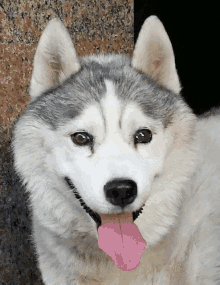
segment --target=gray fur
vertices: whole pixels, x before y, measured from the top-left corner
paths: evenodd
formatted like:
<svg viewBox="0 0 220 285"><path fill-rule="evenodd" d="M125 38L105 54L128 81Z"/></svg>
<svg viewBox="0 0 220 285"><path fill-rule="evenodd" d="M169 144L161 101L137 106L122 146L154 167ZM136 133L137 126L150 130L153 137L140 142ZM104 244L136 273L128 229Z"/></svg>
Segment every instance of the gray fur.
<svg viewBox="0 0 220 285"><path fill-rule="evenodd" d="M123 101L124 103L134 101L138 103L143 110L145 114L157 120L161 120L165 127L172 122L172 115L176 112L179 105L185 106L181 97L167 89L157 84L142 72L133 69L131 65L131 59L124 55L107 55L98 57L91 56L85 57L80 59L81 69L57 87L48 90L42 94L29 104L25 114L31 114L41 119L46 123L54 127L76 117L78 115L83 112L84 107L95 101L100 102L106 91L104 81L106 79L113 82L117 91L116 93L119 99ZM98 63L96 58L98 58Z"/></svg>

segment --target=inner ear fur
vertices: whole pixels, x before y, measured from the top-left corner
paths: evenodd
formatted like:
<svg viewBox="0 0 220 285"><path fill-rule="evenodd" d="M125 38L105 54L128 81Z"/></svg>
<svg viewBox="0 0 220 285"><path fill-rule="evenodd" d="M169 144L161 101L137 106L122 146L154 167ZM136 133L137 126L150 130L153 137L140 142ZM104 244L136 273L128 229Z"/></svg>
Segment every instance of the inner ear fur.
<svg viewBox="0 0 220 285"><path fill-rule="evenodd" d="M32 99L38 96L43 92L50 88L59 84L66 79L72 74L77 72L80 68L78 57L69 34L66 28L58 18L53 18L55 19L50 20L45 29L41 37L35 54L33 67L33 71L29 89L29 93Z"/></svg>
<svg viewBox="0 0 220 285"><path fill-rule="evenodd" d="M155 81L163 85L176 93L180 92L181 88L175 65L175 60L172 46L168 36L160 20L155 16L151 16L145 20L138 37L133 55L132 62L132 66L137 69L145 73Z"/></svg>

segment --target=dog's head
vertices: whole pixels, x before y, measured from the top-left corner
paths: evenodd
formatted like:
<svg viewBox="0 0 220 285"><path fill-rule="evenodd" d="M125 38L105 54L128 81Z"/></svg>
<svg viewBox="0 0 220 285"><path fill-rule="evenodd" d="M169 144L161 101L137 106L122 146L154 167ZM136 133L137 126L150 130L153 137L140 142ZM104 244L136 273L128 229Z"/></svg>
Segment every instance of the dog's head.
<svg viewBox="0 0 220 285"><path fill-rule="evenodd" d="M73 191L85 209L99 225L103 215L121 214L126 212L132 213L135 220L143 206L143 212L135 222L149 244L154 244L164 235L175 220L181 198L181 189L188 178L191 168L192 155L190 148L195 117L179 95L180 85L176 70L172 46L163 26L156 16L152 16L145 21L138 38L132 59L122 55L104 55L79 58L66 29L58 19L51 20L42 35L35 56L33 73L30 86L31 101L25 113L20 119L15 130L14 150L17 169L27 184L34 200L43 201L42 206L48 198L48 208L62 207L62 216L68 207L59 205L69 204L67 211L71 212L71 204L75 197L69 190ZM54 194L49 190L54 189Z"/></svg>

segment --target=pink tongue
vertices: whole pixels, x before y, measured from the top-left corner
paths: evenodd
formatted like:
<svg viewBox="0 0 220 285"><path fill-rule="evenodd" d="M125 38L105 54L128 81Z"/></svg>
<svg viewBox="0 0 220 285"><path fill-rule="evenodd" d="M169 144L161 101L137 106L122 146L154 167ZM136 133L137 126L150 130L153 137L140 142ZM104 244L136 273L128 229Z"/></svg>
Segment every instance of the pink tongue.
<svg viewBox="0 0 220 285"><path fill-rule="evenodd" d="M99 238L98 240L98 244L101 249L110 256L115 263L118 267L120 269L124 271L128 271L132 270L136 268L140 262L141 256L142 251L145 249L146 243L133 221L132 213L126 213L119 215L101 215L102 225L98 229Z"/></svg>

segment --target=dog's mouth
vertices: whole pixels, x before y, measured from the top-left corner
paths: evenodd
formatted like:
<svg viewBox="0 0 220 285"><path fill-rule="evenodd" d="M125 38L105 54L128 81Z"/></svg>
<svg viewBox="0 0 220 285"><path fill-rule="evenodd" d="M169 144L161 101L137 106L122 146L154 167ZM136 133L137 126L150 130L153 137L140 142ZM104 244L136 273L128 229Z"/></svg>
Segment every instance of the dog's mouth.
<svg viewBox="0 0 220 285"><path fill-rule="evenodd" d="M95 212L90 208L87 205L82 198L78 192L76 188L72 182L68 177L65 177L65 179L68 185L75 195L75 196L79 201L84 210L89 214L96 223L98 229L101 225L101 218L99 214ZM143 211L143 207L142 207L136 211L132 212L133 220L134 222L142 212Z"/></svg>

